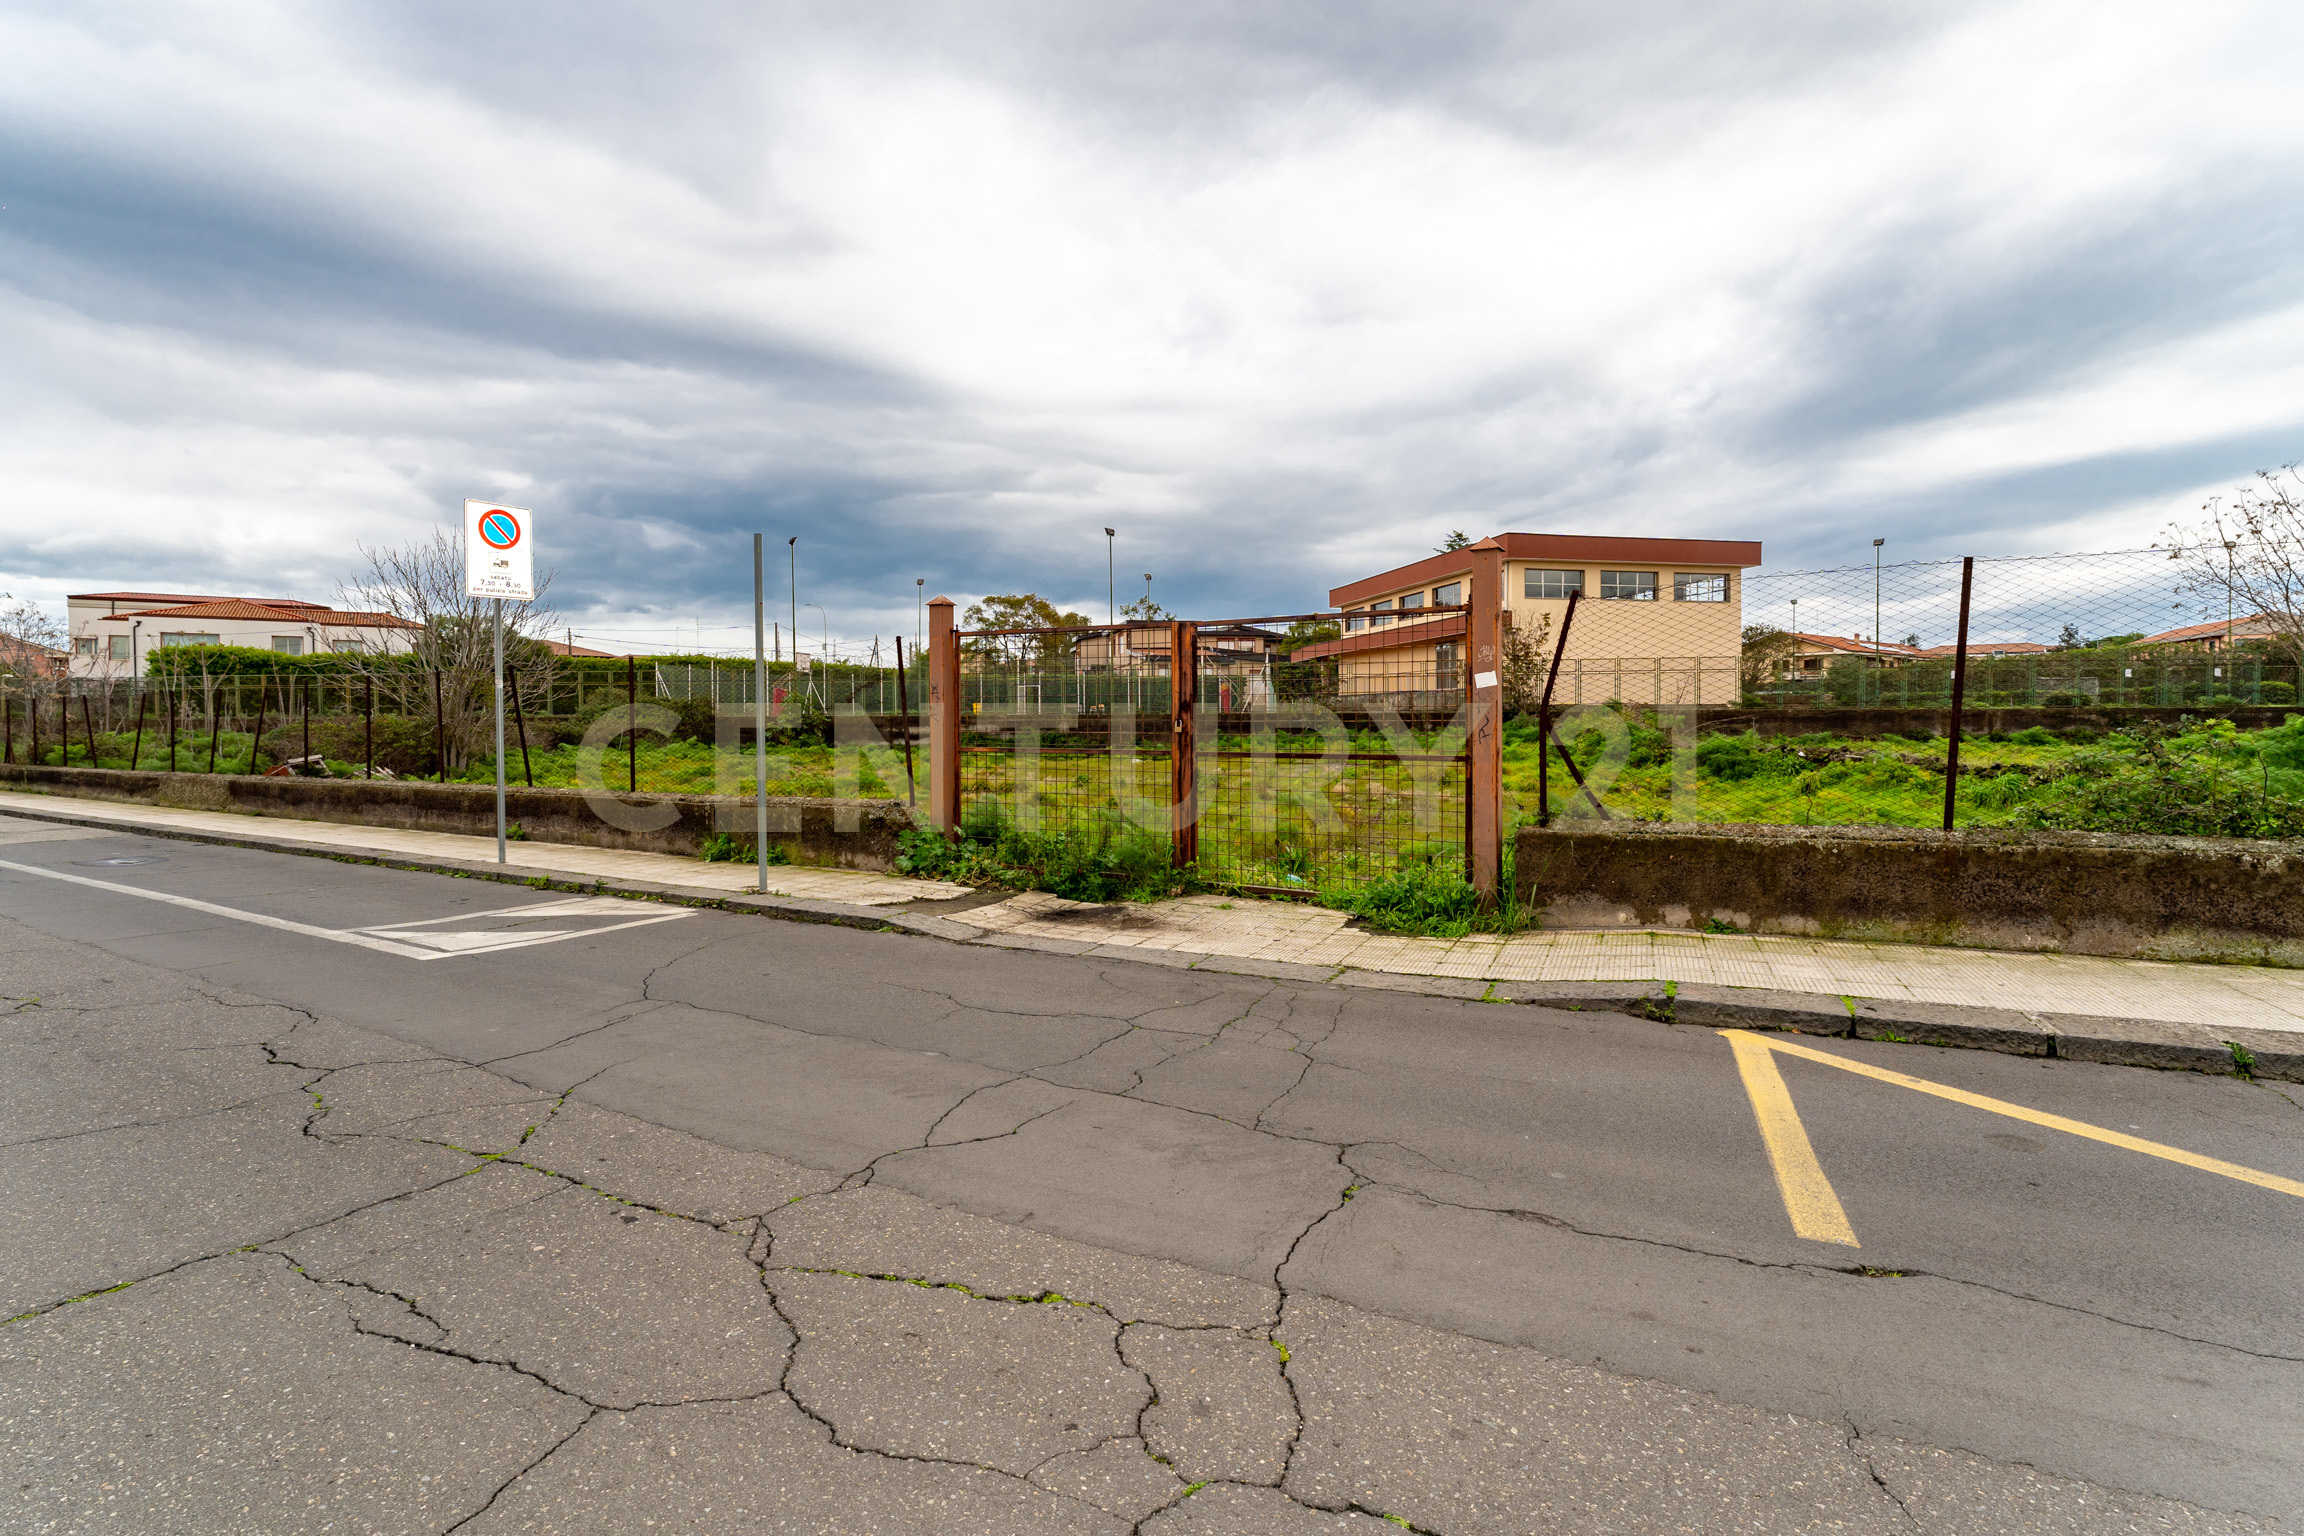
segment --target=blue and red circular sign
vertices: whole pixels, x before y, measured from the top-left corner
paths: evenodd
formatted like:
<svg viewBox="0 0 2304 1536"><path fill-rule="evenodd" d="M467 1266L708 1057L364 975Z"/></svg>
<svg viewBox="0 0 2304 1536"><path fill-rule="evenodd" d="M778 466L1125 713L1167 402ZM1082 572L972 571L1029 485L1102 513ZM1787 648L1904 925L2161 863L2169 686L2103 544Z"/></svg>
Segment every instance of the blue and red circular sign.
<svg viewBox="0 0 2304 1536"><path fill-rule="evenodd" d="M482 515L477 528L481 539L492 548L502 551L512 549L519 542L520 530L518 520L507 511L494 510Z"/></svg>

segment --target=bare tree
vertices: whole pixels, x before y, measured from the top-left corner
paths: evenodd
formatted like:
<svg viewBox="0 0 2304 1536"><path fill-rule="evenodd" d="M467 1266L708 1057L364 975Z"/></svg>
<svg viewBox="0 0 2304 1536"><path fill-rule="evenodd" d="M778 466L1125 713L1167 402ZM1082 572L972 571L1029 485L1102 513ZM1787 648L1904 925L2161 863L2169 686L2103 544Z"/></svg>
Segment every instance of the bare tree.
<svg viewBox="0 0 2304 1536"><path fill-rule="evenodd" d="M50 675L57 654L64 646L65 632L38 604L0 592L0 676L11 676L28 689L27 698L39 697L32 687Z"/></svg>
<svg viewBox="0 0 2304 1536"><path fill-rule="evenodd" d="M1501 674L1504 712L1508 717L1533 713L1541 703L1550 657L1544 652L1552 621L1550 614L1539 614L1533 626L1510 625L1504 632Z"/></svg>
<svg viewBox="0 0 2304 1536"><path fill-rule="evenodd" d="M437 528L430 538L397 547L359 549L367 568L340 589L340 606L387 621L359 626L361 650L349 663L353 674L374 690L380 706L412 718L434 718L434 672L438 672L440 726L450 771L458 771L491 749L494 599L467 597L464 551L460 540ZM548 696L559 659L542 637L559 626L559 615L542 602L552 577L547 572L538 583L536 600L504 602L505 659L515 670L521 707L531 711Z"/></svg>
<svg viewBox="0 0 2304 1536"><path fill-rule="evenodd" d="M2176 589L2199 599L2211 614L2220 609L2238 623L2246 621L2253 636L2268 632L2274 644L2292 660L2304 659L2304 479L2293 462L2277 471L2259 471L2254 482L2238 487L2230 501L2218 496L2203 505L2204 523L2192 529L2173 527L2171 556L2183 569Z"/></svg>

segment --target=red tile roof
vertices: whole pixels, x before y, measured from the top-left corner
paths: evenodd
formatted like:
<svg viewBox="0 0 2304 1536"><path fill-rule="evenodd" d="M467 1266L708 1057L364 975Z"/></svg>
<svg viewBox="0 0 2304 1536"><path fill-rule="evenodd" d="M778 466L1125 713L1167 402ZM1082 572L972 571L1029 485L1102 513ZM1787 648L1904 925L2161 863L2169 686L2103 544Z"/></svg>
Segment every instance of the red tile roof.
<svg viewBox="0 0 2304 1536"><path fill-rule="evenodd" d="M325 610L326 606L293 599L253 598L235 598L212 595L134 591L113 591L75 594L68 594L67 602L95 601L132 602L143 604L188 604L233 601L255 602L270 607Z"/></svg>
<svg viewBox="0 0 2304 1536"><path fill-rule="evenodd" d="M415 629L423 627L384 613L342 611L311 604L276 604L241 598L221 598L164 607L126 611L100 616L98 621L210 619L322 625L330 627L398 628Z"/></svg>
<svg viewBox="0 0 2304 1536"><path fill-rule="evenodd" d="M2178 643L2211 638L2221 638L2229 627L2235 639L2263 638L2272 633L2269 615L2258 613L2221 621L2181 627L2145 637L2129 643L2135 645Z"/></svg>

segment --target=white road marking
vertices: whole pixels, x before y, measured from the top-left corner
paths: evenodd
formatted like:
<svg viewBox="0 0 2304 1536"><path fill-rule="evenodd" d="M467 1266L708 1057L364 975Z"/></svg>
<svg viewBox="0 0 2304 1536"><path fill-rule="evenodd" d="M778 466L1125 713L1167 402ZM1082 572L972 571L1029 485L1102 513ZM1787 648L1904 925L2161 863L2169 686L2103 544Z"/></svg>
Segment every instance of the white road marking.
<svg viewBox="0 0 2304 1536"><path fill-rule="evenodd" d="M163 892L138 889L115 883L0 859L0 868L162 903L297 934L423 961L522 948L694 916L693 908L676 908L613 924L574 928L558 927L526 931L495 929L432 933L407 931L422 926L479 919L547 916L556 919L628 912L632 904L613 898L586 897L396 924L336 930Z"/></svg>

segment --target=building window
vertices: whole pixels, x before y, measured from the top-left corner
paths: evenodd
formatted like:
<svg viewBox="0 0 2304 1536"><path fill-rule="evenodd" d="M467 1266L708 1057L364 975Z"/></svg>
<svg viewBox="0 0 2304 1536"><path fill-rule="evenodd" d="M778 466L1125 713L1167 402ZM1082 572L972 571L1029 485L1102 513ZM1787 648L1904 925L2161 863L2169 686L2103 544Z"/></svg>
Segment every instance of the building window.
<svg viewBox="0 0 2304 1536"><path fill-rule="evenodd" d="M1657 596L1657 574L1652 571L1602 571L1600 595L1602 600L1623 600L1654 601Z"/></svg>
<svg viewBox="0 0 2304 1536"><path fill-rule="evenodd" d="M337 639L329 642L329 647L332 652L348 654L360 654L365 652L366 648L364 641L357 639Z"/></svg>
<svg viewBox="0 0 2304 1536"><path fill-rule="evenodd" d="M1728 576L1723 573L1675 573L1673 581L1674 601L1726 603L1729 598Z"/></svg>
<svg viewBox="0 0 2304 1536"><path fill-rule="evenodd" d="M220 643L220 636L212 633L162 632L159 636L160 647L200 645L216 645Z"/></svg>
<svg viewBox="0 0 2304 1536"><path fill-rule="evenodd" d="M303 654L303 635L273 635L270 642L272 651L293 656Z"/></svg>
<svg viewBox="0 0 2304 1536"><path fill-rule="evenodd" d="M109 659L116 661L128 661L132 659L131 649L132 639L130 635L113 635L108 637L109 649Z"/></svg>
<svg viewBox="0 0 2304 1536"><path fill-rule="evenodd" d="M1384 600L1372 604L1370 622L1374 625L1381 626L1390 623L1392 616L1391 611L1394 605L1392 600Z"/></svg>
<svg viewBox="0 0 2304 1536"><path fill-rule="evenodd" d="M1584 586L1584 572L1580 570L1546 570L1529 568L1524 571L1524 596L1533 599L1563 600L1573 594L1581 594Z"/></svg>
<svg viewBox="0 0 2304 1536"><path fill-rule="evenodd" d="M1461 688L1463 684L1458 645L1453 642L1441 642L1434 647L1435 669L1435 689L1442 691L1453 691Z"/></svg>
<svg viewBox="0 0 2304 1536"><path fill-rule="evenodd" d="M1353 632L1361 630L1366 627L1367 621L1362 611L1358 610L1347 611L1345 618L1345 628L1347 632Z"/></svg>
<svg viewBox="0 0 2304 1536"><path fill-rule="evenodd" d="M1442 606L1454 606L1462 603L1462 583L1448 583L1435 589L1433 593L1433 603Z"/></svg>
<svg viewBox="0 0 2304 1536"><path fill-rule="evenodd" d="M94 636L76 637L74 641L74 652L79 655L93 657L97 654L97 641Z"/></svg>
<svg viewBox="0 0 2304 1536"><path fill-rule="evenodd" d="M1424 606L1425 598L1422 592L1407 594L1399 600L1399 605L1402 610L1420 609Z"/></svg>

